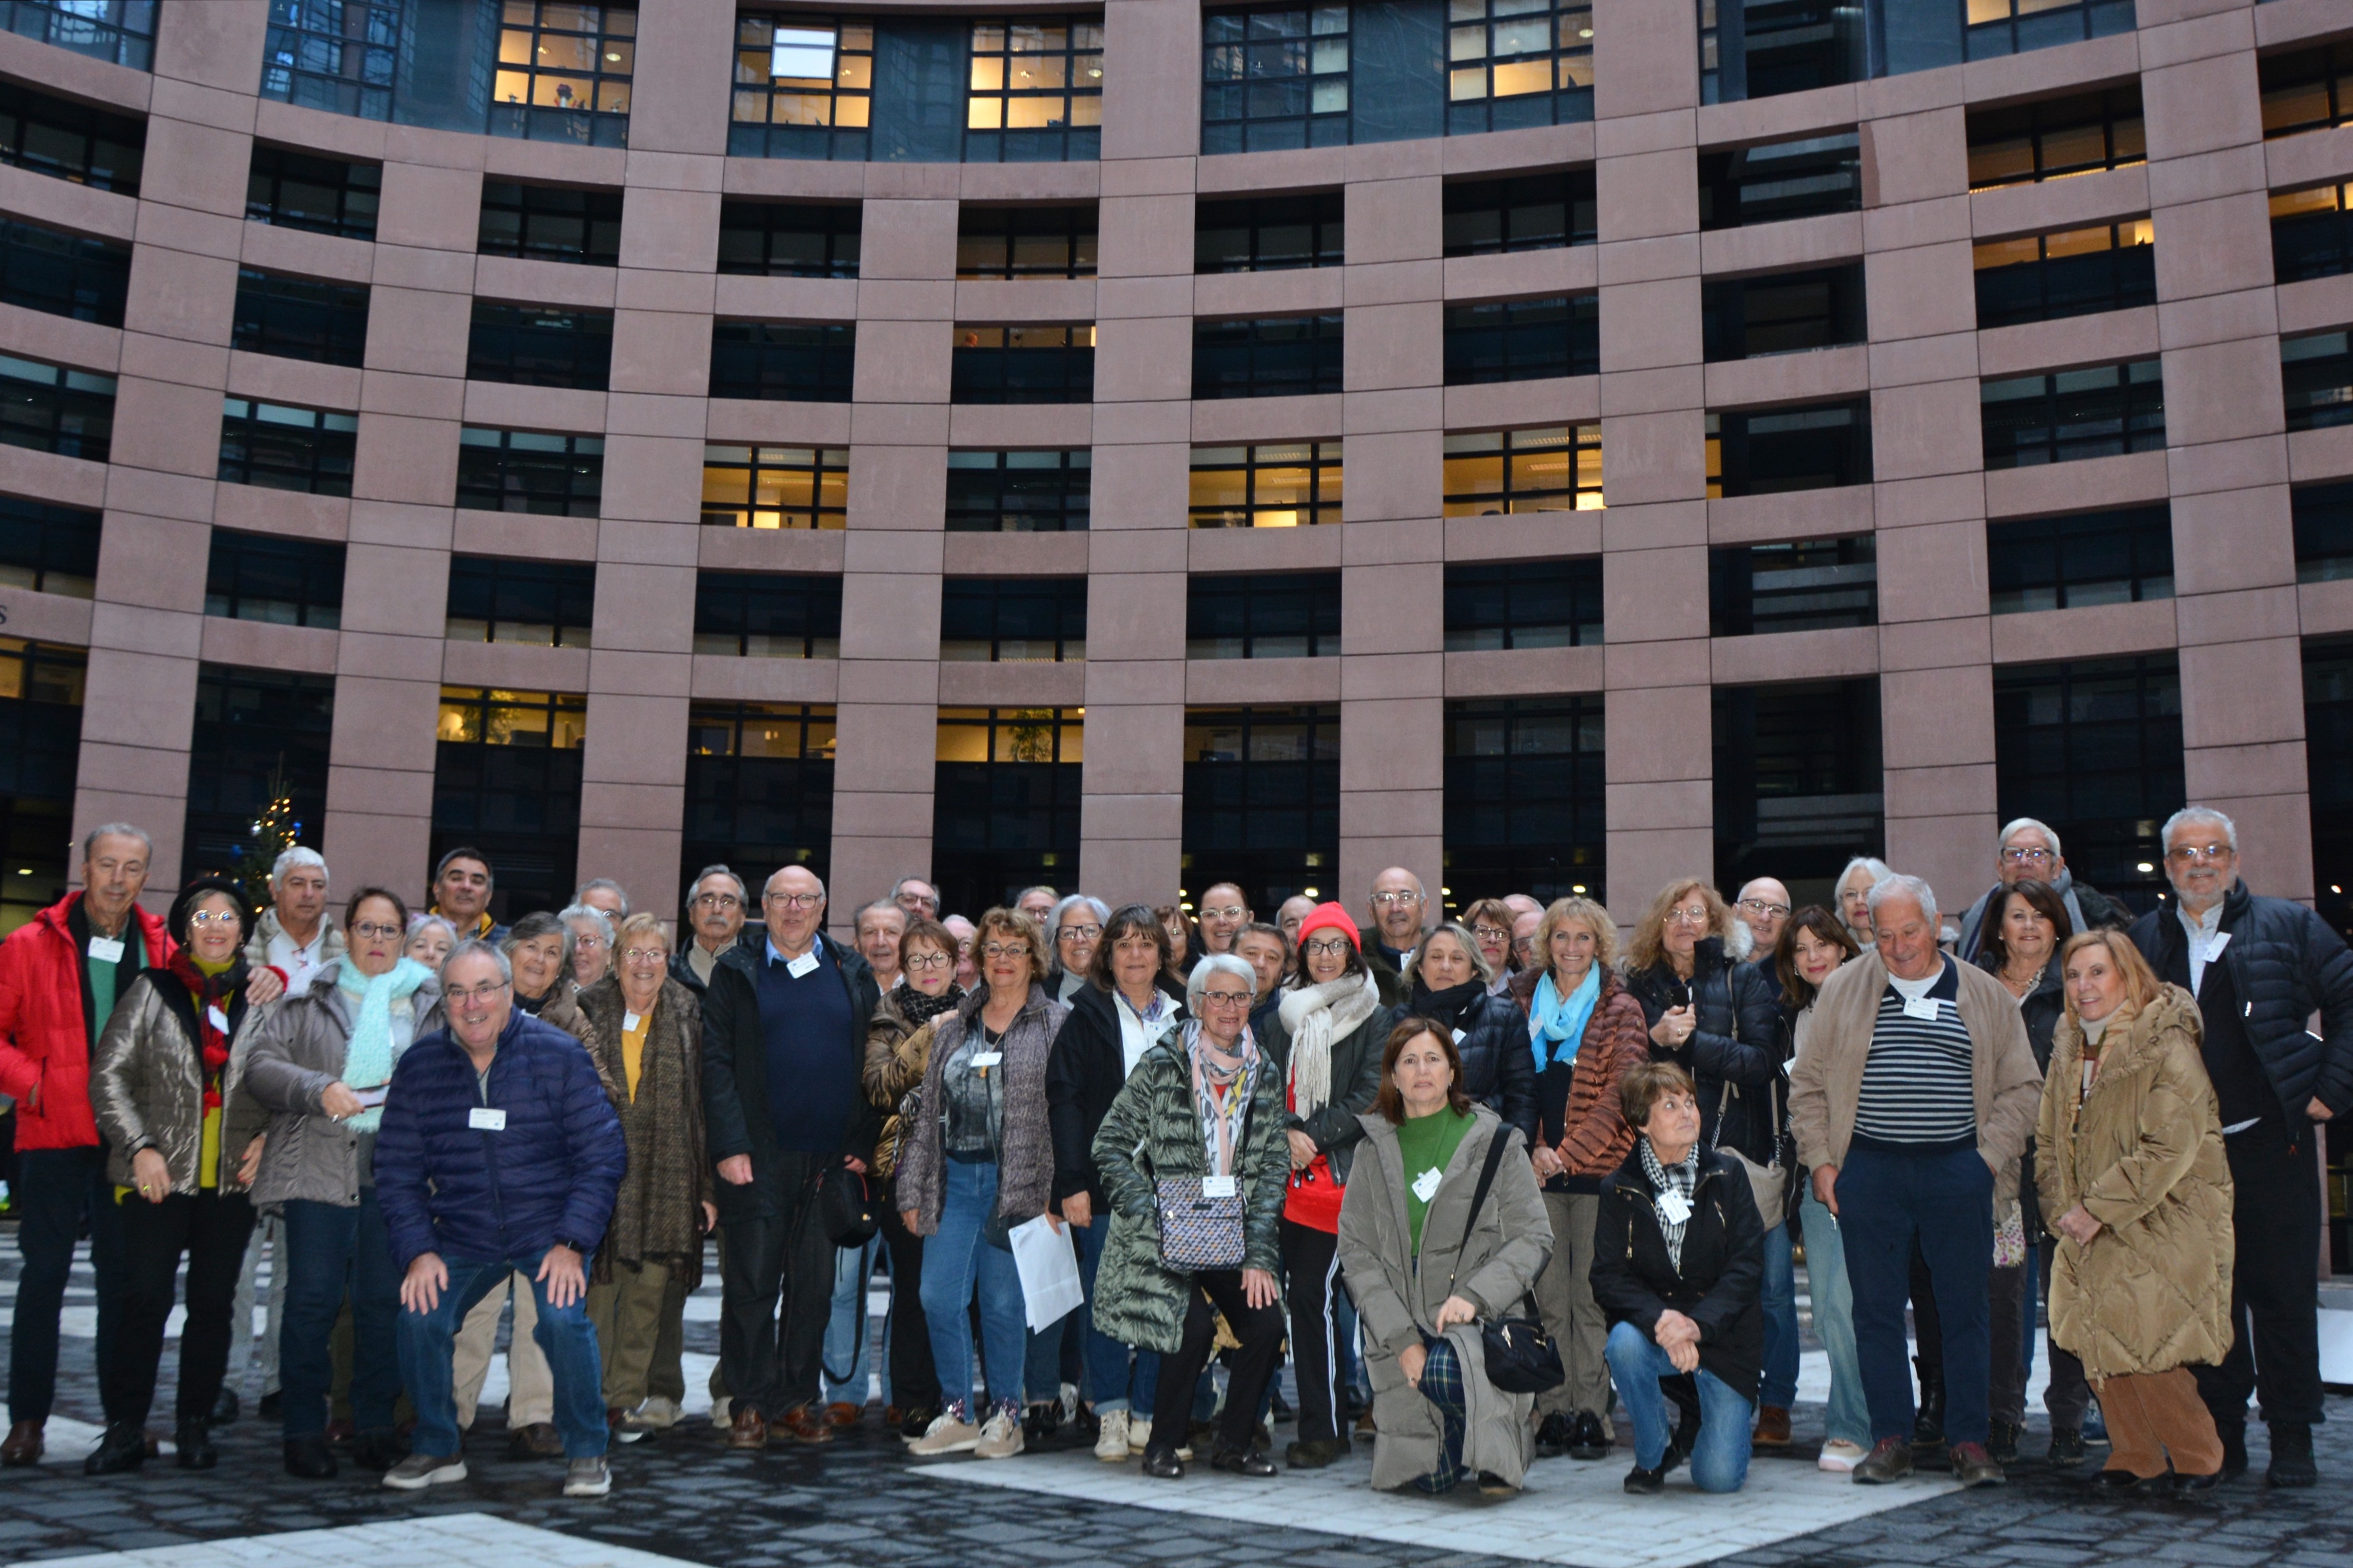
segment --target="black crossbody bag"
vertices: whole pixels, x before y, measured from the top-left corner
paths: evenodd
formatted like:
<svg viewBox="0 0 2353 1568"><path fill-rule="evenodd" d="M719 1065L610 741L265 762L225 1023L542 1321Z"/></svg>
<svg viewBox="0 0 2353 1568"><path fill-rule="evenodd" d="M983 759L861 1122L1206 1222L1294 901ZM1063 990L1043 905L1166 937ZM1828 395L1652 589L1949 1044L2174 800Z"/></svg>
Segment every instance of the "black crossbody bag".
<svg viewBox="0 0 2353 1568"><path fill-rule="evenodd" d="M1530 1316L1499 1316L1481 1323L1486 1378L1492 1385L1506 1394L1535 1394L1562 1385L1567 1376L1556 1347L1537 1318ZM1447 1286L1451 1297L1462 1255L1506 1150L1508 1128L1499 1126L1493 1135L1464 1223L1464 1234ZM1514 1306L1526 1304L1525 1296Z"/></svg>

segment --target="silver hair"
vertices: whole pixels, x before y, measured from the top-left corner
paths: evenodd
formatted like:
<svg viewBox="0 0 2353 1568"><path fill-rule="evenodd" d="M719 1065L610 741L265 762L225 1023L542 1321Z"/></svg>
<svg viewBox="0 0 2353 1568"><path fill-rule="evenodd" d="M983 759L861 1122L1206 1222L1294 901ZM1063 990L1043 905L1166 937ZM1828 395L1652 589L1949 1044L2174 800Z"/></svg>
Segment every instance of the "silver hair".
<svg viewBox="0 0 2353 1568"><path fill-rule="evenodd" d="M565 908L556 917L568 931L574 921L587 921L596 928L608 952L612 950L617 941L616 927L609 916L600 909L581 903L575 903Z"/></svg>
<svg viewBox="0 0 2353 1568"><path fill-rule="evenodd" d="M698 871L687 888L685 902L691 906L697 890L702 881L713 876L723 876L734 882L738 891L739 901L748 904L750 900L748 888L742 877L724 863L716 863L706 867Z"/></svg>
<svg viewBox="0 0 2353 1568"><path fill-rule="evenodd" d="M443 960L442 970L444 973L459 958L470 955L486 956L495 963L502 984L512 984L513 976L511 961L500 946L480 937L469 937L458 942Z"/></svg>
<svg viewBox="0 0 2353 1568"><path fill-rule="evenodd" d="M1886 862L1873 857L1859 856L1850 859L1832 884L1834 892L1843 889L1849 878L1858 868L1869 870L1874 883L1893 876L1893 869Z"/></svg>
<svg viewBox="0 0 2353 1568"><path fill-rule="evenodd" d="M83 840L82 859L86 864L92 855L96 842L103 837L115 836L133 837L142 844L146 858L152 864L153 854L153 838L145 830L132 824L119 821L102 824L90 829Z"/></svg>
<svg viewBox="0 0 2353 1568"><path fill-rule="evenodd" d="M861 923L866 914L885 911L898 915L905 921L908 913L891 898L885 897L872 900L859 908L854 916L855 921Z"/></svg>
<svg viewBox="0 0 2353 1568"><path fill-rule="evenodd" d="M575 889L575 907L579 907L577 900L583 900L587 892L594 890L605 890L614 893L621 904L621 918L626 919L631 911L631 903L625 889L617 881L608 878L596 878L584 882Z"/></svg>
<svg viewBox="0 0 2353 1568"><path fill-rule="evenodd" d="M903 892L909 882L919 882L932 889L934 903L938 902L938 890L936 886L924 877L914 874L909 874L897 879L893 883L890 896L895 901Z"/></svg>
<svg viewBox="0 0 2353 1568"><path fill-rule="evenodd" d="M1048 924L1048 935L1050 942L1059 931L1064 913L1074 906L1084 905L1094 913L1098 924L1108 923L1112 910L1103 900L1089 895L1072 893L1059 900L1050 915Z"/></svg>
<svg viewBox="0 0 2353 1568"><path fill-rule="evenodd" d="M453 942L458 939L455 925L447 917L427 911L411 913L404 938L404 943L412 939L427 925L438 924L449 931Z"/></svg>
<svg viewBox="0 0 2353 1568"><path fill-rule="evenodd" d="M570 926L559 916L543 911L533 911L514 921L498 945L501 952L510 954L522 942L550 935L560 937L562 944L561 965L563 974L568 975L572 966L575 940Z"/></svg>
<svg viewBox="0 0 2353 1568"><path fill-rule="evenodd" d="M1212 975L1221 973L1231 974L1245 982L1255 997L1258 987L1258 978L1255 971L1248 962L1230 953L1205 955L1192 969L1187 982L1187 1006L1196 1016L1199 1016L1199 998Z"/></svg>
<svg viewBox="0 0 2353 1568"><path fill-rule="evenodd" d="M1868 903L1875 926L1879 910L1887 898L1900 895L1915 899L1925 919L1932 925L1937 922L1938 911L1933 889L1925 879L1915 876L1892 872L1875 882L1868 893Z"/></svg>
<svg viewBox="0 0 2353 1568"><path fill-rule="evenodd" d="M1998 837L1998 847L2006 847L2013 835L2023 830L2031 830L2041 835L2054 860L2063 858L2060 837L2045 822L2030 817L2019 817L2004 825Z"/></svg>
<svg viewBox="0 0 2353 1568"><path fill-rule="evenodd" d="M2234 857L2239 848L2234 822L2230 816L2212 807L2192 804L2175 812L2164 823L2160 836L2160 846L2169 854L2172 836L2177 826L2190 821L2212 821L2221 826Z"/></svg>
<svg viewBox="0 0 2353 1568"><path fill-rule="evenodd" d="M1465 952L1482 984L1491 984L1494 978L1493 969L1471 931L1459 921L1449 920L1436 926L1424 937L1420 952L1417 953L1417 967L1420 957L1426 953L1429 939L1444 933L1456 940Z"/></svg>
<svg viewBox="0 0 2353 1568"><path fill-rule="evenodd" d="M1022 889L1012 901L1015 907L1033 893L1043 893L1050 899L1059 900L1060 896L1055 889L1049 885L1031 885Z"/></svg>
<svg viewBox="0 0 2353 1568"><path fill-rule="evenodd" d="M308 847L297 845L286 848L274 860L270 873L270 881L274 889L290 869L301 867L315 867L324 875L328 874L327 863L317 850Z"/></svg>

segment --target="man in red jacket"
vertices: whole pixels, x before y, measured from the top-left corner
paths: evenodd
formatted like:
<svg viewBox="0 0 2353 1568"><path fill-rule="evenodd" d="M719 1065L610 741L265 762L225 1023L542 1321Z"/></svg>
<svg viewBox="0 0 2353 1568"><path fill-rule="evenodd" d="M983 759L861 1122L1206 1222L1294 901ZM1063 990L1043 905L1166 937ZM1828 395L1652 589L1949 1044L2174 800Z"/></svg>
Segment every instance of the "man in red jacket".
<svg viewBox="0 0 2353 1568"><path fill-rule="evenodd" d="M85 1215L89 1216L99 1292L96 1361L106 1364L111 1333L121 1231L88 1087L94 1046L118 998L141 968L167 963L173 946L159 918L136 906L152 858L152 839L137 826L116 822L93 829L83 843L82 891L70 893L0 942L0 1091L17 1101L19 1240L23 1261L11 1334L8 1436L0 1446L0 1466L37 1464L55 1391L61 1306L75 1243Z"/></svg>

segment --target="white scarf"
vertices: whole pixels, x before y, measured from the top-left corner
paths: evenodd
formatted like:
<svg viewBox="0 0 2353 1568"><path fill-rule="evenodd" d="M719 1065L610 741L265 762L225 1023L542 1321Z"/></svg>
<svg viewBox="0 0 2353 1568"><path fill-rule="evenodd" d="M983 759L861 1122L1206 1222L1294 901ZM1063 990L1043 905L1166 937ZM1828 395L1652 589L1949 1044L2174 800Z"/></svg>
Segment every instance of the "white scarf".
<svg viewBox="0 0 2353 1568"><path fill-rule="evenodd" d="M1322 984L1303 984L1285 995L1277 1012L1290 1041L1289 1067L1295 1114L1304 1117L1322 1108L1331 1099L1331 1059L1334 1044L1359 1027L1378 1006L1378 989L1371 974L1345 975Z"/></svg>

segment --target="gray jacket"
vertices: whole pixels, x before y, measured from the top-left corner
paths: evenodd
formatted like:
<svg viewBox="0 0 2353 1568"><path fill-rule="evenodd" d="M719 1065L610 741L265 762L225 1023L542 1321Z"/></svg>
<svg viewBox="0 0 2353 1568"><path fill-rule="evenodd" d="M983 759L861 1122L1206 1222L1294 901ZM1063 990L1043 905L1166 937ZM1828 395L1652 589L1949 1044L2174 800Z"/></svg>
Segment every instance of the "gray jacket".
<svg viewBox="0 0 2353 1568"><path fill-rule="evenodd" d="M153 1148L164 1158L174 1192L195 1192L198 1187L203 1121L203 1074L193 1000L184 984L166 969L142 970L122 994L99 1041L89 1085L96 1121L107 1145L109 1180L120 1186L135 1185L132 1159L142 1148ZM266 1009L246 1008L237 1022L228 1062L222 1073L222 1104L227 1106L237 1093L240 1047ZM241 1190L236 1175L242 1142L231 1142L225 1112L220 1190Z"/></svg>
<svg viewBox="0 0 2353 1568"><path fill-rule="evenodd" d="M1003 1109L997 1216L1015 1226L1043 1214L1051 1201L1055 1158L1049 1121L1044 1080L1050 1052L1070 1009L1050 1000L1044 986L1033 981L1027 999L1002 1037ZM923 1115L913 1126L903 1128L894 1187L896 1206L917 1213L913 1234L928 1237L937 1229L944 1187L944 1069L969 1032L978 1032L989 989L983 981L961 1005L935 1019L927 1068L921 1089Z"/></svg>
<svg viewBox="0 0 2353 1568"><path fill-rule="evenodd" d="M225 1147L241 1151L256 1132L266 1132L265 1149L251 1194L257 1205L274 1206L292 1198L351 1207L359 1202L361 1144L374 1142L323 1112L320 1097L343 1073L354 1014L352 1002L334 983L343 961L322 967L307 994L260 1008L235 1046L230 1068L237 1091L228 1097ZM411 996L415 1040L442 1027L445 1022L437 982L427 979Z"/></svg>

